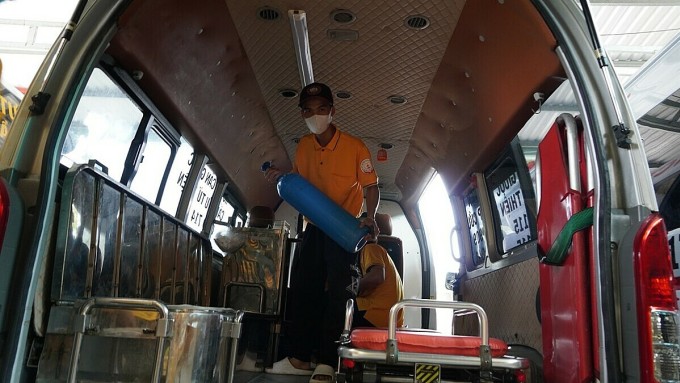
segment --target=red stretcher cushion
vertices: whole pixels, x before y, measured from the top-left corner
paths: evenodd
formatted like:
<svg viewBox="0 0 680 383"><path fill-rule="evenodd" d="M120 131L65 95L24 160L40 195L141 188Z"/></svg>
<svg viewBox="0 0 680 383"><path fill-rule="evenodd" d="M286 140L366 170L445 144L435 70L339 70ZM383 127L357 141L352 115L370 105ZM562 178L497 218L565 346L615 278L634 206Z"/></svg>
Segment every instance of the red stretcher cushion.
<svg viewBox="0 0 680 383"><path fill-rule="evenodd" d="M447 335L435 332L429 332L402 330L397 330L397 342L399 351L406 352L440 354L479 357L479 348L481 344L481 338L472 336ZM351 341L353 346L357 348L380 351L385 351L388 334L387 329L369 328L356 328L351 335ZM507 351L507 344L501 340L493 338L489 338L489 343L492 357L502 357Z"/></svg>

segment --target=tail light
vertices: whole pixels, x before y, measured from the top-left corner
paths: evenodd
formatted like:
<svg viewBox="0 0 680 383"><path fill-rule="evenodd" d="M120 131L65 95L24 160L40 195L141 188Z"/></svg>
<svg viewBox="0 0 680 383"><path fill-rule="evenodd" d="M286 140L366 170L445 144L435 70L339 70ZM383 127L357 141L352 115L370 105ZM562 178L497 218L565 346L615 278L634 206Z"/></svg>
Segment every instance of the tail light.
<svg viewBox="0 0 680 383"><path fill-rule="evenodd" d="M10 213L10 200L7 188L4 179L0 179L0 248L2 245L4 240L4 236L6 231L8 220Z"/></svg>
<svg viewBox="0 0 680 383"><path fill-rule="evenodd" d="M680 351L677 302L674 288L673 273L666 229L662 218L657 214L652 214L643 223L634 240L635 274L636 282L637 308L641 377L643 382L674 382L680 380Z"/></svg>

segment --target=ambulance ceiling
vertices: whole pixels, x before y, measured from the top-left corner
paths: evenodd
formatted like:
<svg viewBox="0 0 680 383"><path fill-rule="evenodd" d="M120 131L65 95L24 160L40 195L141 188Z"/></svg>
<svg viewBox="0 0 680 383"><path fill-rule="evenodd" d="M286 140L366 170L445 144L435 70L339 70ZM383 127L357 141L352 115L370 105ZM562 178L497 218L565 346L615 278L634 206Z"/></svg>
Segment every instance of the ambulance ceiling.
<svg viewBox="0 0 680 383"><path fill-rule="evenodd" d="M209 55L224 78L199 77L205 82L187 82L188 95L199 95L209 92L220 94L215 84L227 84L240 92L239 102L254 112L247 115L239 112L240 105L228 105L235 110L220 110L222 119L216 115L209 121L200 120L207 115L198 113L196 106L179 99L170 102L178 109L166 112L180 122L179 131L183 117L195 120L191 125L198 130L224 125L241 134L238 138L258 146L239 145L222 161L234 183L243 186L243 194L258 195L262 185L248 184L244 171L257 171L262 160L279 160L279 166L284 166L293 155L297 137L307 132L296 110L297 97L285 98L285 89L300 90L288 21L272 22L266 9L295 10L296 0L266 0L210 2L216 13L226 4L231 15L251 15L247 18L235 17L227 26L216 16L207 23L215 29L217 24L229 29L225 36L241 35L239 41L222 42L202 33L204 20L189 20L185 23L186 31L162 29L162 23L145 23L145 16L164 14L152 6L159 1L135 1L138 13L130 11L121 19L121 30L110 49L127 67L136 68L133 58L150 50L140 42L140 37L156 33L170 44L182 43L189 56L160 60L150 52L149 62L162 69L181 59L189 66L186 74L201 72L188 57ZM328 40L346 38L336 19L328 17L334 9L326 2L306 2L315 75L318 80L329 83L336 92L348 90L351 97L337 100L339 125L353 134L359 121L366 121L361 127L362 137L374 154L384 141L395 146L389 152L390 160L375 166L385 186L384 195L399 200L403 187L396 188L400 169L406 158L414 116L418 110L430 111L423 106L428 89L422 89L419 84L441 84L434 80L438 63L446 49L446 43L456 28L465 0L428 2L409 0L388 8L374 9L373 2L347 0L342 5L363 15L354 22L353 30L378 30L364 35L360 42L373 35L385 36L378 42L366 46L382 46L382 50L362 50L359 43L353 57L347 57ZM592 7L604 47L616 48L609 53L616 66L627 68L640 66L680 30L680 7L656 6L604 5L600 3ZM218 142L227 142L226 128L201 135L209 153L219 158L222 153L215 149ZM421 31L411 31L404 21L406 16L424 13L430 15L431 27ZM142 81L161 88L179 78L164 78L166 70L148 71ZM444 159L431 155L444 141L432 141L424 157L451 163L469 162ZM423 180L426 175L416 160L409 168ZM206 47L185 37L195 29ZM450 120L446 116L434 118L420 118L425 123ZM404 96L407 103L393 104L391 96ZM270 134L268 114L275 126L276 137ZM281 139L273 149L286 153L272 154L274 138ZM382 128L387 126L398 134L386 135ZM364 62L378 63L365 69L357 65ZM419 32L428 38L414 40L412 36ZM418 198L418 190L408 190L407 195ZM417 71L398 71L403 67L418 67ZM485 115L508 115L497 110ZM545 39L545 36L524 36L528 39ZM267 25L271 33L262 33L263 24ZM262 84L277 84L277 87L262 88ZM261 198L253 197L252 204L260 204ZM488 148L473 148L477 154ZM528 88L537 89L542 84L533 84ZM512 74L512 62L505 66ZM395 88L393 78L401 79ZM167 38L169 31L178 38ZM248 59L239 55L242 48ZM435 137L425 132L419 136ZM152 44L151 37L142 43ZM431 94L445 95L430 89ZM456 132L453 124L447 131ZM231 66L223 70L222 62ZM160 93L178 98L170 92ZM505 1L506 6L519 4ZM206 5L206 12L213 10ZM394 49L406 46L410 49Z"/></svg>
<svg viewBox="0 0 680 383"><path fill-rule="evenodd" d="M368 51L355 58L384 63L380 66L371 66L374 70L349 73L344 69L343 60L347 60L332 49L331 39L326 38L328 19L319 15L329 15L334 7L326 3L307 3L307 13L316 79L330 84L335 92L357 89L361 83L373 83L372 94L346 94L351 98L339 100L342 107L336 118L341 127L353 133L358 120L348 113L350 103L361 121L369 120L374 130L363 128L363 137L373 154L383 142L394 146L389 151L389 161L375 164L386 185L395 186L395 176L404 159L415 117L422 104L427 89L413 88L413 85L430 83L422 79L432 77L461 10L464 1L447 2L444 8L441 2L424 3L431 8L423 11L421 2L406 1L381 12L363 12L362 15L376 15L379 19L359 18L353 28L360 29L372 26L390 35L384 28L390 18L398 19L412 9L438 17L431 22L438 26L439 33L419 48L422 54L395 57L395 47L408 45L410 34L403 31L391 34L392 38L385 41L384 49L378 52ZM623 83L680 31L680 1L659 1L655 2L594 0L590 2L602 44L606 48ZM246 51L254 64L254 71L260 84L274 83L287 84L289 89L299 90L300 82L294 60L280 60L275 63L261 58L272 56L271 47L278 50L273 56L286 57L292 54L288 38L272 45L272 41L290 33L288 23L280 23L281 33L260 34L256 30L262 26L249 19L235 18L235 22ZM286 100L280 96L283 89L263 89L263 96L288 153L292 159L297 139L307 131L295 111L296 97ZM409 63L419 63L419 78L404 76L401 88L410 90L402 94L408 102L396 106L389 103L386 82L392 81L396 68ZM252 13L267 6L273 9L294 9L295 1L275 0L245 2L233 0L225 0L233 14ZM401 132L386 140L379 127L388 126ZM345 8L350 10L361 9L360 1L346 1ZM383 193L398 199L399 190L386 188ZM366 47L380 46L375 41L364 42ZM367 101L379 99L384 95L382 104ZM378 33L366 33L362 38L373 35L384 36ZM363 110L357 110L357 105L364 105ZM341 32L342 26L335 26Z"/></svg>

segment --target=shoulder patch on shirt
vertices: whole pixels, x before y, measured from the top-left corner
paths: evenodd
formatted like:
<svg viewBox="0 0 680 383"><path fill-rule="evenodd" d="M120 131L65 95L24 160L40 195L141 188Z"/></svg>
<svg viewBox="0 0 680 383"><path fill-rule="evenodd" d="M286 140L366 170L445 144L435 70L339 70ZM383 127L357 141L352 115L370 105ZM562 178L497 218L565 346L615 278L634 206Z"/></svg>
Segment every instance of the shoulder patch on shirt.
<svg viewBox="0 0 680 383"><path fill-rule="evenodd" d="M373 172L373 167L370 159L365 159L361 162L360 167L363 173L369 173Z"/></svg>

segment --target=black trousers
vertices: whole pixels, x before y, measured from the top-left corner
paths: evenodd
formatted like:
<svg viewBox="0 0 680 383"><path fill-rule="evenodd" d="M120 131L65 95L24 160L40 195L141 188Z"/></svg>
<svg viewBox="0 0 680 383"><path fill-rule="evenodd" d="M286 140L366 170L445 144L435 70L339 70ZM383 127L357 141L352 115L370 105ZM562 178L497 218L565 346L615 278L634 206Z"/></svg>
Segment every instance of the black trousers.
<svg viewBox="0 0 680 383"><path fill-rule="evenodd" d="M295 259L291 276L291 284L288 306L291 323L290 330L291 356L303 361L309 361L313 350L318 349L317 362L334 366L338 359L336 342L339 338L344 325L346 300L355 296L348 288L353 280L350 268L356 261L356 254L348 253L316 226L308 224L304 234L299 255Z"/></svg>

